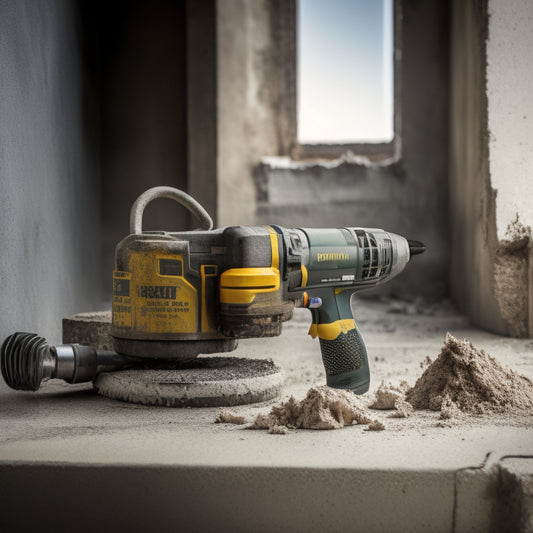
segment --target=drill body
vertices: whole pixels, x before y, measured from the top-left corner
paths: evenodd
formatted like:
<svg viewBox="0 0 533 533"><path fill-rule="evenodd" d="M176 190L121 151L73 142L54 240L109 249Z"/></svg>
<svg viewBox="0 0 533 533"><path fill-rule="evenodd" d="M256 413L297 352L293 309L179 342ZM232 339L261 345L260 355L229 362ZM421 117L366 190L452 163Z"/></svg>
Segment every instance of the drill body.
<svg viewBox="0 0 533 533"><path fill-rule="evenodd" d="M379 229L349 228L318 229L312 228L289 229L273 226L237 226L218 229L174 233L164 232L132 233L117 246L113 279L113 322L111 331L118 353L139 357L190 360L200 353L230 351L236 347L237 339L280 335L282 322L291 318L294 305L311 309L312 321L309 333L319 339L328 385L364 393L369 387L369 369L365 345L352 315L350 300L353 292L375 286L395 276L402 271L416 247L403 237Z"/></svg>

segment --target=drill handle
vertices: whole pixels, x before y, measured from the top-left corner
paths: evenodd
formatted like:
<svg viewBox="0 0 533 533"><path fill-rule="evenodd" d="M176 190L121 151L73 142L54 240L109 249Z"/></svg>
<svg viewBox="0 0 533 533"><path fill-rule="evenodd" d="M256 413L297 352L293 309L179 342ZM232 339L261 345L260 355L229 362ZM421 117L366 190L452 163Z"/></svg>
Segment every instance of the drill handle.
<svg viewBox="0 0 533 533"><path fill-rule="evenodd" d="M321 300L321 306L313 308L314 303L310 303L313 320L309 333L313 338L318 337L320 344L323 362L326 373L327 385L334 388L353 390L357 394L362 394L368 391L370 379L368 359L365 344L351 312L350 301L353 291L341 291L333 289L323 289L307 301Z"/></svg>

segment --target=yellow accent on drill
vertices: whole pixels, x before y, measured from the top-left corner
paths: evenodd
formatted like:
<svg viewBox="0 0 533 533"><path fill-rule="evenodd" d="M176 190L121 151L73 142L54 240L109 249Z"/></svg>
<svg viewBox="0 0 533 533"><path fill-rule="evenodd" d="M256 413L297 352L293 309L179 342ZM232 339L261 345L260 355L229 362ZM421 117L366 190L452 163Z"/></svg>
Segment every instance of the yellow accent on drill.
<svg viewBox="0 0 533 533"><path fill-rule="evenodd" d="M264 267L262 268L235 268L227 270L220 275L220 299L221 303L234 304L250 304L258 293L272 292L278 290L280 285L280 279L279 270L272 268Z"/></svg>
<svg viewBox="0 0 533 533"><path fill-rule="evenodd" d="M303 265L301 265L301 270L302 276L301 287L305 287L307 285L308 277L308 272L307 268Z"/></svg>
<svg viewBox="0 0 533 533"><path fill-rule="evenodd" d="M331 323L319 323L321 324L312 323L308 333L313 339L317 337L324 340L334 340L342 333L346 334L349 331L356 328L354 319L342 319Z"/></svg>
<svg viewBox="0 0 533 533"><path fill-rule="evenodd" d="M273 292L278 290L280 285L278 235L276 231L269 226L265 226L270 235L271 249L271 267L247 268L234 268L223 272L220 278L220 302L227 304L251 304L258 293Z"/></svg>

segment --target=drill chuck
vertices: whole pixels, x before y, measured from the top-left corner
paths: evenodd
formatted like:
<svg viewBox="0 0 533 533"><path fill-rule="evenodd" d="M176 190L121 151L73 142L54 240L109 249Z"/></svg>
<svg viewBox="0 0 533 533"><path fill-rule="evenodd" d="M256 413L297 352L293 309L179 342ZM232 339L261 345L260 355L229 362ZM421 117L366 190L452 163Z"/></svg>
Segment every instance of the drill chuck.
<svg viewBox="0 0 533 533"><path fill-rule="evenodd" d="M107 371L118 370L134 366L135 362L133 358L109 351L97 350L91 347L77 344L50 346L45 339L33 333L17 332L7 337L0 349L0 365L2 374L9 387L18 390L35 391L39 389L42 382L52 378L63 379L70 383L79 383L92 381L99 373Z"/></svg>

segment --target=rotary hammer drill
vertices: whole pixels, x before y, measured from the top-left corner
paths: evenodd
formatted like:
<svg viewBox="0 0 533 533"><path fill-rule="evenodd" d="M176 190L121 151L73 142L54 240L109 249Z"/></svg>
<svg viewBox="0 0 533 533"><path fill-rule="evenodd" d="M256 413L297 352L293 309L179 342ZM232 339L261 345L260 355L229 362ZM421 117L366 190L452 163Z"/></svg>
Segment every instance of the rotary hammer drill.
<svg viewBox="0 0 533 533"><path fill-rule="evenodd" d="M44 340L38 341L26 334L8 337L2 348L2 372L9 385L36 390L42 377L62 377L72 382L92 380L99 371L114 370L152 359L186 362L203 353L227 352L236 348L238 339L280 335L283 321L291 319L294 306L310 308L312 318L309 334L319 340L328 385L362 394L368 390L370 381L368 360L365 345L352 315L350 300L354 292L375 286L398 275L413 256L424 251L423 244L380 229L352 227L325 229L307 228L287 229L275 225L259 226L237 226L215 229L209 215L200 204L183 192L169 187L155 187L142 194L133 205L130 217L130 233L116 248L113 276L112 334L116 352L100 352L75 345L48 348ZM174 199L190 210L202 223L202 229L184 232L142 231L143 210L150 201L161 197ZM65 370L61 369L84 369L80 374Z"/></svg>

